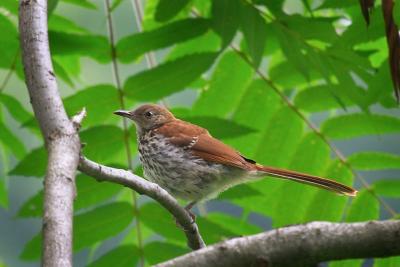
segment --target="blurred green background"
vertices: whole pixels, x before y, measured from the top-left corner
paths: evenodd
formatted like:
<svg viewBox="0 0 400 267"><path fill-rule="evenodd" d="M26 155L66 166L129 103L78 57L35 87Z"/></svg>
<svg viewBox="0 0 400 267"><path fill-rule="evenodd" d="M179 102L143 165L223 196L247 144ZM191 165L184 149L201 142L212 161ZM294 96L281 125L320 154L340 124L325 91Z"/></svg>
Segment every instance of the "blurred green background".
<svg viewBox="0 0 400 267"><path fill-rule="evenodd" d="M355 187L360 191L358 197L349 199L298 184L268 179L236 187L221 194L218 198L198 207L198 224L207 244L238 236L253 234L276 227L315 220L346 221L398 218L400 190L400 113L394 97L387 59L387 48L380 0L376 3L371 15L371 24L367 29L358 1L235 1L231 0L143 1L144 17L142 22L145 33L140 35L136 18L134 0L111 1L113 25L117 48L116 58L126 105L131 109L143 102L165 103L178 117L206 126L211 133L260 163L326 176ZM17 36L17 0L1 0L0 8L0 105L0 260L7 266L38 266L40 254L41 192L46 157L41 137L34 119L22 75ZM111 113L120 107L111 58L107 17L104 2L99 0L62 0L48 2L56 7L49 18L50 42L58 82L68 113L72 115L85 105L89 114L83 125L81 137L86 146L83 153L91 159L104 164L128 168L121 121ZM77 175L78 195L75 205L74 265L82 266L135 266L141 257L150 265L188 252L183 235L169 215L156 203L144 196L137 197L139 209L135 211L130 190L115 185L99 183L88 177ZM330 263L329 266L400 266L400 258L381 260L353 260ZM129 130L135 170L140 174L136 151L134 125ZM324 140L329 140L348 160L344 165ZM137 242L137 222L141 225L142 245ZM400 21L400 12L398 4L394 12L395 20ZM311 121L319 130L317 134L306 125ZM151 71L144 53L151 53ZM294 105L288 106L286 98Z"/></svg>

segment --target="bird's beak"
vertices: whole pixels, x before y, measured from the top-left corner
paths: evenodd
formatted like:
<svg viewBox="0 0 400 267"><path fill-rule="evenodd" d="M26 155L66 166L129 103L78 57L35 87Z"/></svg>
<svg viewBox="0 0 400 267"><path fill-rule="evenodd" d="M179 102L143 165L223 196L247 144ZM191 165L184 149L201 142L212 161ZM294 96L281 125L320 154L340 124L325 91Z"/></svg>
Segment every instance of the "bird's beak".
<svg viewBox="0 0 400 267"><path fill-rule="evenodd" d="M119 111L115 111L114 114L124 117L130 118L131 117L131 113L129 111L121 110L117 110Z"/></svg>

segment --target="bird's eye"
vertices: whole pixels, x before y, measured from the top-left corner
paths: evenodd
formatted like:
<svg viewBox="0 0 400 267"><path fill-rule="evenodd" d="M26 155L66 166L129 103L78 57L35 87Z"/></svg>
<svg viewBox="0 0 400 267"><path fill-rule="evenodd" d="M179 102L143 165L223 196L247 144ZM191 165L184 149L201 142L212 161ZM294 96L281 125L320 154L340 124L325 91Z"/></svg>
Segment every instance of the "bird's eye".
<svg viewBox="0 0 400 267"><path fill-rule="evenodd" d="M146 118L150 118L155 114L153 112L149 111L148 111L144 114Z"/></svg>

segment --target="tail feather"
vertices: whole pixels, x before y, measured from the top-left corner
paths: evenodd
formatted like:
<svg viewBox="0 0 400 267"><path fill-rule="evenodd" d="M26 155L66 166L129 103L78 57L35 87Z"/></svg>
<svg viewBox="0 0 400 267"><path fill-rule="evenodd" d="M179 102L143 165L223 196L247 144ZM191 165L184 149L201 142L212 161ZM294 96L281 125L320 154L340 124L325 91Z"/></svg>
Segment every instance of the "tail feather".
<svg viewBox="0 0 400 267"><path fill-rule="evenodd" d="M357 190L345 185L335 181L328 179L316 176L306 174L287 170L259 165L256 165L257 170L262 172L268 175L280 178L291 180L298 182L303 183L325 189L343 195L352 196L356 196Z"/></svg>

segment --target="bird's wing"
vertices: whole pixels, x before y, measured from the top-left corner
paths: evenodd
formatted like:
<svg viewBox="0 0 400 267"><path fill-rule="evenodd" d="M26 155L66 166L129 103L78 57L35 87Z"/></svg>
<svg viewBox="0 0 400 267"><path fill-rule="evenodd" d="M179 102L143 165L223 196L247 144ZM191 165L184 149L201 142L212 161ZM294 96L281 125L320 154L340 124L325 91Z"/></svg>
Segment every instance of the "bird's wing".
<svg viewBox="0 0 400 267"><path fill-rule="evenodd" d="M233 166L244 169L249 170L254 168L254 161L247 159L234 149L215 138L211 136L207 130L198 126L179 120L164 125L158 129L158 132L169 138L170 142L175 145L190 150L195 155L207 161Z"/></svg>

